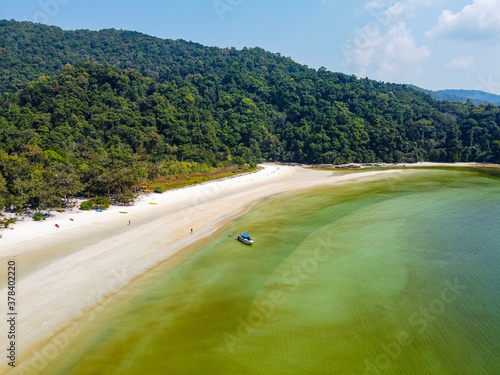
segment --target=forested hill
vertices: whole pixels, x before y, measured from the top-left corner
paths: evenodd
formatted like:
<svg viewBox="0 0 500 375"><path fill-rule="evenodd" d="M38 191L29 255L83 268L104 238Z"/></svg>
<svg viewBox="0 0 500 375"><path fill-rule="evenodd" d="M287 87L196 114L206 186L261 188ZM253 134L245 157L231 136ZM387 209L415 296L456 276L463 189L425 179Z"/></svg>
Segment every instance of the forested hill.
<svg viewBox="0 0 500 375"><path fill-rule="evenodd" d="M455 96L471 100L472 101L478 101L479 104L484 103L490 103L496 105L500 105L500 95L497 95L478 90L471 90L449 89L444 90L439 90L435 92L439 94Z"/></svg>
<svg viewBox="0 0 500 375"><path fill-rule="evenodd" d="M434 91L421 88L417 86L413 85L407 85L418 90L424 92L428 94L433 98L439 101L460 102L465 104L465 103L469 102L476 105L486 104L500 105L500 95L491 94L483 91L475 90L456 90L450 89Z"/></svg>
<svg viewBox="0 0 500 375"><path fill-rule="evenodd" d="M0 97L0 197L19 197L16 204L43 191L45 184L57 178L67 182L56 185L60 190L51 197L86 192L93 194L124 194L135 182L163 174L178 162L195 162L199 165L216 166L273 160L315 163L435 161L477 161L500 162L500 108L492 106L439 102L424 93L402 85L384 83L327 71L310 69L291 60L258 48L238 50L203 46L182 41L163 40L128 31L69 31L27 22L0 21L0 70L2 87Z"/></svg>

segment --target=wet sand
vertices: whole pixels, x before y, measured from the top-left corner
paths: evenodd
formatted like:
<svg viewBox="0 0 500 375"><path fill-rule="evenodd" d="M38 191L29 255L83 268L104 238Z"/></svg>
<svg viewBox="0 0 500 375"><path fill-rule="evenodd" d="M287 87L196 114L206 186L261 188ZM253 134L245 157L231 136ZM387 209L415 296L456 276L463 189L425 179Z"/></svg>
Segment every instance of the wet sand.
<svg viewBox="0 0 500 375"><path fill-rule="evenodd" d="M50 357L50 350L42 351L56 334L65 330L77 334L77 320L99 303L128 285L133 279L145 273L154 266L182 253L182 249L209 235L222 225L245 211L255 203L269 196L330 185L357 182L387 176L393 173L414 173L411 169L370 171L353 174L270 164L265 164L260 171L250 174L142 197L140 202L131 207L112 207L104 212L68 212L56 215L43 222L35 222L30 219L15 225L15 230L3 230L0 254L3 263L2 276L6 273L8 260L16 261L17 281L16 309L18 313L17 360L27 373L43 373L43 356ZM2 277L2 295L7 295L6 278ZM5 303L2 307L4 317L7 312ZM38 364L33 366L33 357Z"/></svg>

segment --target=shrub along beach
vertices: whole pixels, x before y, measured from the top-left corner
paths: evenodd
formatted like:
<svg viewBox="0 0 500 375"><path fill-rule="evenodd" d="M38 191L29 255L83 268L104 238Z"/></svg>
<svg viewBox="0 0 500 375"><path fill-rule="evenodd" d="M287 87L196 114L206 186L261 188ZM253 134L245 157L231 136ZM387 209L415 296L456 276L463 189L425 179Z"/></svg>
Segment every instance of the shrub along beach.
<svg viewBox="0 0 500 375"><path fill-rule="evenodd" d="M22 313L19 317L20 325L25 333L19 337L19 346L23 348L23 363L28 364L32 353L50 353L49 348L46 352L42 349L53 342L49 339L57 333L61 333L111 295L127 285L136 277L176 254L183 248L212 233L219 227L247 210L252 204L272 195L309 188L370 179L397 173L411 173L410 170L374 171L358 174L349 174L333 176L331 171L320 171L288 166L264 165L262 170L241 176L170 191L162 194L141 195L141 201L125 209L114 205L102 212L74 210L56 214L43 221L24 220L2 238L1 259L16 259L20 268L18 287L22 294L19 308ZM5 277L2 286L6 288Z"/></svg>
<svg viewBox="0 0 500 375"><path fill-rule="evenodd" d="M0 372L35 374L259 374L494 374L500 366L498 222L500 143L500 109L494 102L437 100L410 85L377 81L304 65L261 48L219 48L114 29L69 31L36 23L0 20L0 259L8 266L0 269L0 293L8 302L1 305L2 318L9 317L9 363ZM236 241L240 232L249 233L251 240Z"/></svg>
<svg viewBox="0 0 500 375"><path fill-rule="evenodd" d="M241 363L234 367L228 359L235 355L249 365L247 355L261 345L273 347L276 343L264 340L262 334L283 338L294 319L286 311L306 310L293 316L316 320L334 337L322 336L314 329L307 348L318 346L316 354L343 356L347 351L374 370L385 368L385 352L374 347L354 349L352 341L334 336L351 330L349 324L337 332L334 325L349 319L362 319L364 288L357 268L364 269L374 293L366 308L385 329L377 334L386 347L393 348L399 328L389 329L388 314L378 316L372 305L377 302L384 311L409 293L422 293L419 298L403 304L397 320L416 342L433 343L434 336L421 336L427 320L416 317L408 322L413 303L432 305L432 311L439 316L443 306L433 302L433 289L417 287L427 276L443 290L446 280L455 280L456 272L435 273L434 263L425 263L421 271L414 267L426 259L430 246L412 225L433 225L440 220L431 209L433 199L442 200L448 211L472 198L466 189L473 189L485 199L498 193L495 179L470 169L453 168L449 171L423 168L373 169L362 171L335 171L307 169L302 167L266 164L258 172L157 194L143 195L140 202L125 209L113 206L99 213L78 211L57 214L41 222L23 221L2 240L2 259L15 259L19 267L19 326L22 330L18 344L22 349L19 370L44 374L49 367L58 373L84 374L95 365L96 370L121 368L122 373L137 373L144 362L125 361L114 349L126 356L147 356L152 372L176 367L168 358L177 358L182 366L196 372L206 354L219 364L205 373L219 373L226 363L228 371L237 371ZM247 304L254 300L267 306L275 287L281 293L271 315L264 314L256 324L255 312ZM234 247L226 232L250 230L257 240L252 247ZM288 363L265 357L242 374L268 373L259 368L273 364L280 369L287 369ZM269 213L260 205L240 220L231 221L256 203L270 197L276 197ZM139 323L140 327L159 327L127 333L127 319L155 318L160 321ZM175 333L175 321L184 322L183 314L188 314L190 327L198 333L182 333L183 340ZM151 289L145 285L170 274L180 281ZM208 235L215 246L186 251L181 251ZM395 367L396 372L419 364L411 360L412 354L398 349L406 359ZM339 369L363 370L358 362L339 360L335 361ZM331 368L330 361L317 359L303 364L308 368ZM212 307L200 314L196 307L222 299L227 306ZM112 353L113 361L90 349L99 344L112 345L103 352ZM403 235L404 243L386 249L388 236ZM423 229L437 245L449 235ZM453 304L449 311L460 310L471 296L460 290L462 302ZM418 209L411 204L418 196L429 201L430 207ZM299 347L290 347L287 353L305 361ZM469 288L476 288L475 276L464 270ZM206 345L198 351L192 345L200 334ZM151 340L161 340L150 348L134 345ZM315 312L326 316L310 316L306 306L316 304ZM306 191L304 204L291 193ZM347 239L352 225L358 228L356 238ZM241 280L229 282L234 266ZM483 233L485 250L495 246ZM326 289L315 291L307 292L321 281ZM486 231L496 221L477 223ZM144 296L149 302L134 302L138 293ZM467 257L468 243L464 241L461 257ZM339 349L320 344L333 341L340 345ZM378 216L391 212L385 225ZM110 316L117 326L115 331L106 321ZM318 268L322 264L335 268L334 272ZM220 320L204 318L224 312ZM428 358L441 366L443 357ZM436 259L447 255L436 248ZM495 328L485 340L499 334ZM162 307L153 303L161 295ZM374 329L371 324L363 323L363 329ZM484 310L484 317L489 317L493 310ZM172 333L161 332L171 324ZM300 306L293 302L295 298L303 299ZM183 265L194 268L185 274ZM450 326L444 326L445 335L449 334ZM239 305L237 295L245 299ZM379 222L380 228L371 227Z"/></svg>

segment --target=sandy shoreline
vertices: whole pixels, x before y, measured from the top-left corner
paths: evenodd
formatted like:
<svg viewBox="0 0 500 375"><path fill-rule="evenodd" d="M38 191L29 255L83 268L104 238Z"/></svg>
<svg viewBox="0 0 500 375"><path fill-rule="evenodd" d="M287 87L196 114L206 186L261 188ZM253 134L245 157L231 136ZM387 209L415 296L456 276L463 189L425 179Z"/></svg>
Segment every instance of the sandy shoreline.
<svg viewBox="0 0 500 375"><path fill-rule="evenodd" d="M223 224L242 213L253 204L275 194L382 177L395 173L408 173L411 169L382 170L348 174L332 175L331 171L313 170L296 166L265 164L259 172L143 197L133 207L113 207L101 213L75 211L58 214L41 223L28 219L16 225L14 230L2 230L0 256L3 260L1 295L7 296L6 277L7 263L10 259L16 262L17 280L16 289L17 325L19 329L16 339L18 371L24 367L26 373L43 373L45 358L50 360L54 349L57 353L62 346L57 344L43 347L54 334L83 315L101 300L114 293L151 268L178 253L187 246L209 235ZM2 307L2 316L7 317L6 302ZM26 360L32 353L37 353L36 359Z"/></svg>

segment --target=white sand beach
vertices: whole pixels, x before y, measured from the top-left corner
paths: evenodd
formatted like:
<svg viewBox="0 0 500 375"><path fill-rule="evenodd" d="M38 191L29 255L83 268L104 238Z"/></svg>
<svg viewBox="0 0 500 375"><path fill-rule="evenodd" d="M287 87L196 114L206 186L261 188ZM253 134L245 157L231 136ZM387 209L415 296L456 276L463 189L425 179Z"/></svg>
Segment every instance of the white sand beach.
<svg viewBox="0 0 500 375"><path fill-rule="evenodd" d="M17 362L26 373L47 373L44 369L44 363L64 349L64 342L58 341L52 342L52 338L65 332L75 333L79 318L101 301L119 290L152 267L182 251L186 246L208 236L225 223L244 212L253 204L275 194L382 177L395 173L412 173L411 169L379 170L348 174L335 174L331 171L307 169L302 167L264 164L261 170L253 173L157 194L143 195L134 206L126 207L113 206L103 212L84 212L77 210L57 214L42 222L37 222L27 219L15 225L13 230L1 230L3 237L0 241L0 256L2 260L2 281L0 295L7 296L6 274L8 260L16 261L17 281L16 285L17 337ZM7 316L6 303L2 303L1 309L3 318Z"/></svg>

